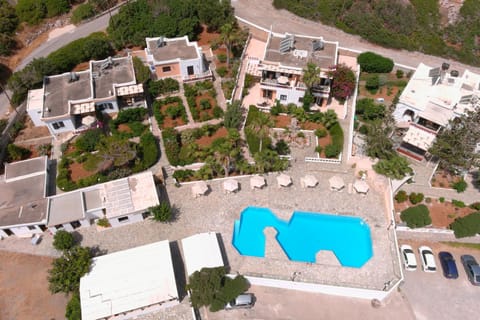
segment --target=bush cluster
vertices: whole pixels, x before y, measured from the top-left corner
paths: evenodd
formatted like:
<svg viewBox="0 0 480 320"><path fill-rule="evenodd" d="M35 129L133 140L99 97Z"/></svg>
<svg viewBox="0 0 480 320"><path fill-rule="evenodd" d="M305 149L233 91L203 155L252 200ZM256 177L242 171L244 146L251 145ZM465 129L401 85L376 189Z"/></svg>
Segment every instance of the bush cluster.
<svg viewBox="0 0 480 320"><path fill-rule="evenodd" d="M408 200L408 196L406 191L402 190L400 190L395 196L395 201L396 199L397 203L402 203Z"/></svg>
<svg viewBox="0 0 480 320"><path fill-rule="evenodd" d="M418 193L412 192L411 194L410 192L409 198L410 202L415 205L423 201L424 197L424 194L422 193Z"/></svg>
<svg viewBox="0 0 480 320"><path fill-rule="evenodd" d="M179 91L179 82L176 80L172 78L164 78L166 79L162 79L155 81L150 81L148 84L148 90L150 94L152 97L156 97L160 95L161 95Z"/></svg>
<svg viewBox="0 0 480 320"><path fill-rule="evenodd" d="M362 72L375 73L389 73L393 70L394 64L393 60L382 56L372 52L364 52L357 57L357 61L360 65Z"/></svg>
<svg viewBox="0 0 480 320"><path fill-rule="evenodd" d="M454 232L456 238L460 238L474 236L480 232L480 212L475 212L464 217L455 219L455 221L449 226Z"/></svg>
<svg viewBox="0 0 480 320"><path fill-rule="evenodd" d="M431 224L432 222L429 212L428 208L424 205L420 205L408 208L402 211L400 216L402 221L406 222L409 228L418 228L426 226Z"/></svg>
<svg viewBox="0 0 480 320"><path fill-rule="evenodd" d="M452 188L456 190L459 194L460 193L464 192L467 188L467 183L463 178L459 181L455 182L452 186Z"/></svg>

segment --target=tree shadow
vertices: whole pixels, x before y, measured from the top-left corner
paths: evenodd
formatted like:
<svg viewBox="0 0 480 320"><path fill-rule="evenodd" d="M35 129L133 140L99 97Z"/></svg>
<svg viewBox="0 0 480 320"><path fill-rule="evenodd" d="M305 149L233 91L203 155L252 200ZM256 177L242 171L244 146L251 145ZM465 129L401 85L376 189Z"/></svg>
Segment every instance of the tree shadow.
<svg viewBox="0 0 480 320"><path fill-rule="evenodd" d="M71 232L71 233L74 239L75 243L75 244L79 244L83 241L83 237L78 231L75 231Z"/></svg>
<svg viewBox="0 0 480 320"><path fill-rule="evenodd" d="M92 257L96 257L105 255L109 252L108 251L107 249L101 249L97 244L96 246L90 247L90 251L92 255Z"/></svg>
<svg viewBox="0 0 480 320"><path fill-rule="evenodd" d="M472 184L475 189L479 191L480 191L480 170L476 170L471 173L472 179Z"/></svg>

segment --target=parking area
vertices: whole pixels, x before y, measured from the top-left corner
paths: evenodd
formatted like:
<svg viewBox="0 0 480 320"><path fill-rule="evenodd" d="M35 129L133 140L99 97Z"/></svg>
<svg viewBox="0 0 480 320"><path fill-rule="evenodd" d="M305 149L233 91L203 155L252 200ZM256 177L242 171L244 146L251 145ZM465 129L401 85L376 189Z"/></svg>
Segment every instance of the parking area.
<svg viewBox="0 0 480 320"><path fill-rule="evenodd" d="M405 282L400 288L409 301L414 311L416 319L420 320L435 319L460 319L468 320L478 319L478 299L480 296L480 287L473 286L469 281L459 257L464 254L472 254L478 261L480 258L480 251L466 248L454 248L445 244L400 240L399 244L408 244L412 246L416 256L418 266L416 271L405 271ZM446 279L443 275L438 255L439 251L447 251L451 253L456 261L458 271L459 275L458 279ZM437 267L437 272L433 273L427 273L422 271L420 257L418 253L418 247L422 245L426 245L432 248L434 254Z"/></svg>
<svg viewBox="0 0 480 320"><path fill-rule="evenodd" d="M213 313L203 310L201 318L210 320L237 319L289 320L290 319L302 320L319 319L367 319L372 320L389 319L393 320L398 319L407 320L411 320L415 319L408 303L404 298L401 293L395 292L388 300L385 305L378 308L372 307L371 302L367 300L348 298L290 290L279 289L267 287L253 286L248 291L255 294L256 300L255 306L250 309L243 309L224 311Z"/></svg>

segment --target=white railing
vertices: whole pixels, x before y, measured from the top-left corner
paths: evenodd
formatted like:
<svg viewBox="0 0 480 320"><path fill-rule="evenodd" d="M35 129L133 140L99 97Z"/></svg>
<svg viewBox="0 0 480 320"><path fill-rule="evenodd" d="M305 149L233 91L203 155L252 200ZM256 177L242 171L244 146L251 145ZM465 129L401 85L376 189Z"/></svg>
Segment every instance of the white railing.
<svg viewBox="0 0 480 320"><path fill-rule="evenodd" d="M342 155L341 153L338 159L332 159L316 157L305 157L305 162L325 163L334 164L341 164L342 159Z"/></svg>

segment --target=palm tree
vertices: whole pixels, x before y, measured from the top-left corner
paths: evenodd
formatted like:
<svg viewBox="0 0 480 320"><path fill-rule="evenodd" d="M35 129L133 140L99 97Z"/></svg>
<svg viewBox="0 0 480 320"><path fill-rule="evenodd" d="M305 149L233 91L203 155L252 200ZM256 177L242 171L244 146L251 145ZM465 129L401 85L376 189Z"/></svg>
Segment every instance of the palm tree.
<svg viewBox="0 0 480 320"><path fill-rule="evenodd" d="M223 43L225 44L226 48L227 63L227 67L229 67L230 63L230 54L232 46L236 39L236 33L234 27L231 23L227 23L220 28L221 34L220 32L220 37Z"/></svg>
<svg viewBox="0 0 480 320"><path fill-rule="evenodd" d="M322 122L324 126L328 129L329 129L338 122L338 117L335 111L330 109L323 114L323 118Z"/></svg>
<svg viewBox="0 0 480 320"><path fill-rule="evenodd" d="M257 135L260 140L259 148L259 152L262 152L263 141L267 136L268 138L270 128L273 127L273 122L268 115L265 114L260 112L261 113L258 113L257 117L254 118L249 126L252 131Z"/></svg>
<svg viewBox="0 0 480 320"><path fill-rule="evenodd" d="M309 90L317 83L320 82L320 67L319 67L313 63L309 62L303 71L303 81Z"/></svg>

